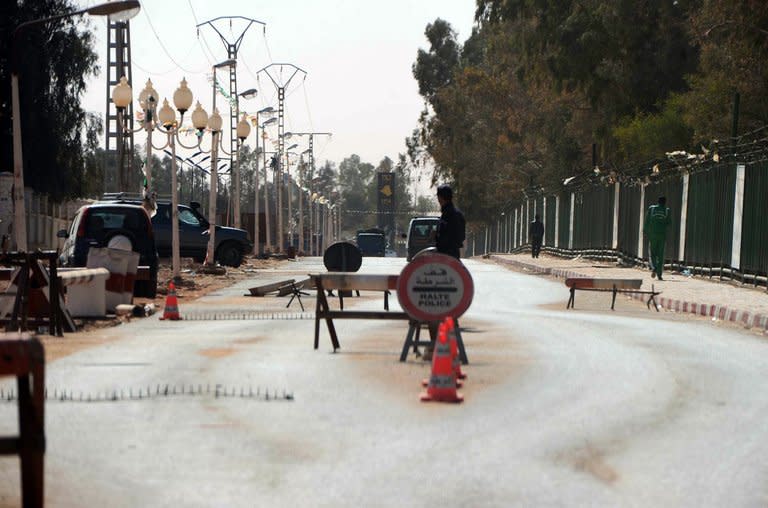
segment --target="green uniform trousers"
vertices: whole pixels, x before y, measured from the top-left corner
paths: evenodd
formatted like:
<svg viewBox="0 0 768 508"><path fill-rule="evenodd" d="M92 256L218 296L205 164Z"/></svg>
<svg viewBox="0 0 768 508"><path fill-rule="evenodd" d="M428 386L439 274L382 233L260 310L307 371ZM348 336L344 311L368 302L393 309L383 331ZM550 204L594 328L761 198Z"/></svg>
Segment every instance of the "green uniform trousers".
<svg viewBox="0 0 768 508"><path fill-rule="evenodd" d="M664 264L664 255L666 236L649 235L649 262L651 270L656 273L659 278L661 278Z"/></svg>

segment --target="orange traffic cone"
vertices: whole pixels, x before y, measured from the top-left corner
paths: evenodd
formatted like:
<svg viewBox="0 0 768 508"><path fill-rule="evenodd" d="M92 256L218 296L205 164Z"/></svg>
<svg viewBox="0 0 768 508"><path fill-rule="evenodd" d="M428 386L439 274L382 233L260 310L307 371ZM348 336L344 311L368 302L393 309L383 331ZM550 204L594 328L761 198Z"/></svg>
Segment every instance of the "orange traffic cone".
<svg viewBox="0 0 768 508"><path fill-rule="evenodd" d="M448 322L448 317L442 322L439 323L438 330L438 337L442 332L446 335L449 344L451 357L451 365L455 375L456 383L456 388L460 388L464 385L458 376L455 363L458 356L457 349L457 345L455 342L455 337L452 330L449 331ZM427 387L429 383L429 379L422 379L422 386Z"/></svg>
<svg viewBox="0 0 768 508"><path fill-rule="evenodd" d="M449 340L452 360L452 366L457 379L458 380L466 379L466 375L461 371L461 361L458 352L458 344L456 336L455 323L453 317L447 316L444 321L446 328L446 334Z"/></svg>
<svg viewBox="0 0 768 508"><path fill-rule="evenodd" d="M165 304L163 316L159 319L164 320L180 320L182 319L179 313L177 297L174 284L172 280L170 283L169 281L168 293Z"/></svg>
<svg viewBox="0 0 768 508"><path fill-rule="evenodd" d="M432 369L426 392L421 394L421 401L462 402L464 398L457 391L456 379L451 360L450 345L446 333L445 327L441 326L438 330L438 336L435 344L432 361Z"/></svg>

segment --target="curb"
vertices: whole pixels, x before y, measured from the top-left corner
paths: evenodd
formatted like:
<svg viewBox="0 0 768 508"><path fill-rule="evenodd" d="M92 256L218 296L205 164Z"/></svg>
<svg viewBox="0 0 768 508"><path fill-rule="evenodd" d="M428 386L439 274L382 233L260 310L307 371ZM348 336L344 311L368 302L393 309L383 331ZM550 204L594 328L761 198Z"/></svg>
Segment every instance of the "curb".
<svg viewBox="0 0 768 508"><path fill-rule="evenodd" d="M768 315L733 309L723 305L689 302L660 296L657 300L660 308L682 313L689 313L701 316L714 318L723 321L738 323L750 328L758 328L768 332ZM524 269L540 275L548 275L556 278L583 277L588 276L572 271L554 268L546 268L490 254L489 259L494 261ZM630 297L638 300L645 301L643 294L627 293Z"/></svg>

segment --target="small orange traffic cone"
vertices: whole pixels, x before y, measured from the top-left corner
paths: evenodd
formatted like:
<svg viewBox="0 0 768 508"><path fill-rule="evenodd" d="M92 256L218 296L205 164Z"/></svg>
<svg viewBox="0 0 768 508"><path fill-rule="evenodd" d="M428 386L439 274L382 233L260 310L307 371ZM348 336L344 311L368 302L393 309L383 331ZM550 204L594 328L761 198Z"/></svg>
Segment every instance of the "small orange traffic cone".
<svg viewBox="0 0 768 508"><path fill-rule="evenodd" d="M182 319L179 313L177 297L173 281L169 281L168 294L165 303L163 316L159 319L164 320L180 320Z"/></svg>
<svg viewBox="0 0 768 508"><path fill-rule="evenodd" d="M458 352L458 344L456 336L455 323L453 317L447 316L444 321L446 328L446 334L449 340L452 360L452 366L457 379L458 380L466 379L466 375L461 371L461 361Z"/></svg>
<svg viewBox="0 0 768 508"><path fill-rule="evenodd" d="M438 330L438 336L435 344L432 361L432 369L426 392L421 394L421 401L459 402L463 402L463 397L457 393L457 387L455 374L453 370L450 350L450 346L444 326L440 326Z"/></svg>
<svg viewBox="0 0 768 508"><path fill-rule="evenodd" d="M457 349L457 345L455 342L455 337L452 330L449 330L447 318L438 325L438 334L443 333L446 335L450 349L451 359L451 365L455 375L457 388L462 388L463 384L458 375L455 363L458 356ZM427 387L429 383L429 379L422 379L422 386Z"/></svg>

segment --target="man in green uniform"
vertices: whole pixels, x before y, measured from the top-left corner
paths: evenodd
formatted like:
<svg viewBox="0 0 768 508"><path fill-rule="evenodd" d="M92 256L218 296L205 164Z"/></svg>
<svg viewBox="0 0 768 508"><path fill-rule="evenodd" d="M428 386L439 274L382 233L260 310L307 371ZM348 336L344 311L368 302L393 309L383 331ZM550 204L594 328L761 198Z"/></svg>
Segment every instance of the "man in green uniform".
<svg viewBox="0 0 768 508"><path fill-rule="evenodd" d="M662 274L664 262L664 253L667 228L670 223L671 215L670 210L666 205L666 198L662 196L658 198L658 203L649 207L645 218L643 230L647 237L649 242L649 263L652 274L652 277L662 280Z"/></svg>

